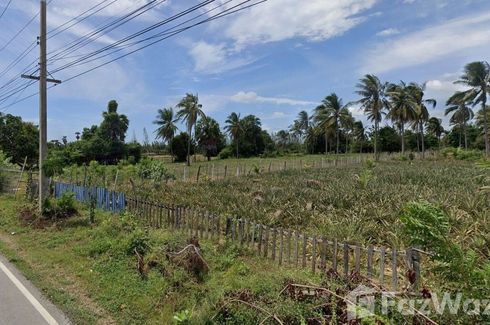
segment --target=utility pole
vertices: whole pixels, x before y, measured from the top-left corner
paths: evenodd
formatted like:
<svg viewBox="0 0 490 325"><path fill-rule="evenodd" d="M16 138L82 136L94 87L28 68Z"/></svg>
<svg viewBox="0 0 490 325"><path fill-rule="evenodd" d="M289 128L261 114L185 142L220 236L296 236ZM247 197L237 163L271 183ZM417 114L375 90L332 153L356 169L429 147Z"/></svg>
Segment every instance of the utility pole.
<svg viewBox="0 0 490 325"><path fill-rule="evenodd" d="M48 153L47 146L47 82L49 81L58 84L62 81L51 79L47 79L47 16L47 5L46 0L40 0L40 31L39 40L40 52L39 67L40 73L39 77L34 76L22 75L23 78L39 80L39 161L38 165L39 169L39 195L38 200L40 213L42 213L44 202L48 195L48 182L43 169L44 163Z"/></svg>
<svg viewBox="0 0 490 325"><path fill-rule="evenodd" d="M40 0L40 33L39 37L40 53L40 57L39 66L40 70L39 89L39 155L39 195L38 200L40 213L42 214L43 209L43 205L48 193L47 179L43 170L44 162L47 157L47 79L47 43L46 45L47 37L46 38L47 30L47 5L46 0Z"/></svg>

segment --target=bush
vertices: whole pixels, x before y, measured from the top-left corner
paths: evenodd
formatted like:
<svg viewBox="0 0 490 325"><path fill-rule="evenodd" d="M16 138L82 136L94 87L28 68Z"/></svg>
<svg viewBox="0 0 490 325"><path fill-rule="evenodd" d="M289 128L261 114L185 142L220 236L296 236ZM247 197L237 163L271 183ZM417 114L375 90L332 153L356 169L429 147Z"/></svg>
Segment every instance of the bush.
<svg viewBox="0 0 490 325"><path fill-rule="evenodd" d="M460 160L477 160L482 159L483 155L482 151L476 150L467 150L457 147L459 148L447 148L442 151L443 156Z"/></svg>
<svg viewBox="0 0 490 325"><path fill-rule="evenodd" d="M226 146L226 147L222 149L220 153L218 154L218 158L221 159L225 159L232 158L235 154L236 156L236 151L234 150L232 146Z"/></svg>
<svg viewBox="0 0 490 325"><path fill-rule="evenodd" d="M444 278L448 287L467 292L478 298L488 296L489 292L488 282L490 281L490 263L486 260L479 260L477 254L472 249L465 249L452 239L449 232L450 228L449 219L447 215L439 208L427 202L411 202L405 206L400 218L404 225L404 231L409 245L419 247L432 253L435 264L434 273Z"/></svg>
<svg viewBox="0 0 490 325"><path fill-rule="evenodd" d="M175 179L174 175L168 171L164 163L160 161L149 159L144 159L136 166L136 170L138 175L141 179L147 179L151 180L156 183L158 183L162 181L166 181L170 179Z"/></svg>
<svg viewBox="0 0 490 325"><path fill-rule="evenodd" d="M78 212L76 205L75 195L71 192L66 192L58 199L47 199L44 204L43 211L43 215L49 219L62 219L71 217L77 214Z"/></svg>

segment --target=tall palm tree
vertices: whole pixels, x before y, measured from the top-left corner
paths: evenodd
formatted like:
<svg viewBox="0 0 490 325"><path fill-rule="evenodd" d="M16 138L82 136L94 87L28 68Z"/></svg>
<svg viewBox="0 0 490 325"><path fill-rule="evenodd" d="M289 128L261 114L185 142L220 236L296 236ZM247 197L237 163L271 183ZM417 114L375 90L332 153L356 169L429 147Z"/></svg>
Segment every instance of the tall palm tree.
<svg viewBox="0 0 490 325"><path fill-rule="evenodd" d="M299 112L297 118L294 122L292 129L293 133L298 134L302 140L303 135L306 134L307 130L309 129L310 125L311 118L306 111L302 110L304 111Z"/></svg>
<svg viewBox="0 0 490 325"><path fill-rule="evenodd" d="M315 119L321 129L325 130L326 140L328 140L327 136L329 128L333 128L335 130L336 140L336 154L339 154L340 134L340 125L341 119L345 118L345 115L349 112L347 108L348 108L349 104L343 105L342 99L338 97L335 93L331 94L323 99L322 104L315 109Z"/></svg>
<svg viewBox="0 0 490 325"><path fill-rule="evenodd" d="M362 121L355 121L353 127L353 134L356 139L356 140L360 145L360 147L359 152L362 153L363 151L363 143L365 139L365 129L363 124Z"/></svg>
<svg viewBox="0 0 490 325"><path fill-rule="evenodd" d="M437 138L439 147L441 142L441 137L444 132L444 128L442 125L442 120L438 118L434 117L431 117L428 121L426 129L427 133L431 134Z"/></svg>
<svg viewBox="0 0 490 325"><path fill-rule="evenodd" d="M465 95L461 92L456 92L447 100L445 114L446 116L452 113L450 120L451 125L460 125L460 131L463 130L464 137L465 149L468 149L467 129L467 125L474 117L474 112L470 107L471 101L465 100ZM461 134L459 138L461 139ZM461 147L461 140L460 144Z"/></svg>
<svg viewBox="0 0 490 325"><path fill-rule="evenodd" d="M345 153L349 152L348 151L349 138L351 137L354 130L354 126L355 120L351 113L348 109L347 107L344 107L340 119L340 125L345 135Z"/></svg>
<svg viewBox="0 0 490 325"><path fill-rule="evenodd" d="M158 110L156 118L152 123L158 126L158 127L155 131L157 139L161 139L165 141L170 148L170 152L172 157L173 162L173 153L171 143L173 139L178 128L175 123L178 120L174 118L174 112L172 107L167 108L159 109Z"/></svg>
<svg viewBox="0 0 490 325"><path fill-rule="evenodd" d="M411 94L410 89L402 80L399 84L389 84L387 94L390 100L390 108L388 116L392 121L399 125L400 129L401 137L402 154L405 154L405 125L408 123L417 119L419 115L419 107Z"/></svg>
<svg viewBox="0 0 490 325"><path fill-rule="evenodd" d="M187 160L187 165L190 166L190 152L191 144L192 130L196 123L199 118L206 118L206 116L202 109L202 105L199 102L198 95L187 93L185 97L177 104L177 107L181 109L176 114L177 119L182 121L186 123L187 130L189 137L188 137Z"/></svg>
<svg viewBox="0 0 490 325"><path fill-rule="evenodd" d="M429 119L429 113L427 105L431 106L432 108L436 107L437 103L435 99L428 99L424 98L426 85L425 83L421 85L416 83L411 82L408 87L410 93L414 101L417 106L415 119L412 121L415 127L420 135L421 139L421 144L422 158L425 158L425 147L424 128Z"/></svg>
<svg viewBox="0 0 490 325"><path fill-rule="evenodd" d="M243 129L241 122L240 116L241 115L234 112L230 114L225 122L227 125L225 126L225 130L235 142L236 146L236 157L239 158L239 149L238 138L241 133L242 133Z"/></svg>
<svg viewBox="0 0 490 325"><path fill-rule="evenodd" d="M490 157L490 141L488 131L488 118L486 110L487 97L490 90L490 64L484 60L470 63L465 66L463 75L454 83L462 84L470 88L470 89L461 93L465 101L471 101L474 106L481 104L483 115L483 120L484 136L486 156Z"/></svg>
<svg viewBox="0 0 490 325"><path fill-rule="evenodd" d="M379 160L378 147L378 138L379 126L385 113L385 109L389 106L385 97L386 83L383 85L377 76L368 74L363 77L356 86L358 90L355 92L362 98L356 102L361 105L361 108L367 116L369 121L374 122L374 147L375 159Z"/></svg>

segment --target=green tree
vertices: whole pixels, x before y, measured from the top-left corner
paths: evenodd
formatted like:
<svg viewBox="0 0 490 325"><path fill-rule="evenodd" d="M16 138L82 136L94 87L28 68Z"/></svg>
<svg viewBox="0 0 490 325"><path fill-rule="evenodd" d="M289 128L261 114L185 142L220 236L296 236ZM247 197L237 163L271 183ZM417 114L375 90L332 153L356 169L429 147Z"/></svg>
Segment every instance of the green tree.
<svg viewBox="0 0 490 325"><path fill-rule="evenodd" d="M219 125L217 121L209 117L201 119L197 122L196 126L197 144L203 149L208 161L214 156L218 154L224 146L224 138Z"/></svg>
<svg viewBox="0 0 490 325"><path fill-rule="evenodd" d="M115 100L111 100L108 104L107 111L103 112L103 120L97 131L95 139L92 139L94 145L99 151L104 149L104 147L108 147L108 152L102 153L102 157L104 157L105 162L114 163L123 158L125 146L124 144L125 138L129 125L129 121L126 115L117 113L118 104Z"/></svg>
<svg viewBox="0 0 490 325"><path fill-rule="evenodd" d="M342 100L334 93L323 99L322 104L315 109L315 119L317 122L319 127L327 133L329 128L333 128L335 130L336 142L336 154L340 153L339 152L340 140L340 124L342 119L345 118L348 113L349 112L347 108L349 104L343 106Z"/></svg>
<svg viewBox="0 0 490 325"><path fill-rule="evenodd" d="M444 132L445 131L443 126L442 125L442 120L438 118L434 117L430 117L428 121L426 128L428 134L432 135L437 138L439 146L440 148L441 137Z"/></svg>
<svg viewBox="0 0 490 325"><path fill-rule="evenodd" d="M192 130L196 123L199 118L206 118L205 114L202 109L202 106L199 102L198 95L187 93L185 97L176 105L180 109L177 113L177 118L182 121L186 123L187 130L187 134L189 135L187 147L187 165L190 166L190 157L192 134Z"/></svg>
<svg viewBox="0 0 490 325"><path fill-rule="evenodd" d="M387 94L390 100L390 108L388 116L393 122L397 123L400 129L401 139L401 149L403 155L405 152L405 125L408 123L417 119L419 114L419 107L416 102L411 93L411 89L402 81L398 84L392 84L388 86Z"/></svg>
<svg viewBox="0 0 490 325"><path fill-rule="evenodd" d="M27 157L27 164L31 166L36 165L38 160L39 132L37 127L31 123L25 122L20 117L9 114L4 115L0 113L0 150L4 152L9 157L11 157L13 163L20 165L24 163L25 158Z"/></svg>
<svg viewBox="0 0 490 325"><path fill-rule="evenodd" d="M362 98L356 102L361 105L361 108L367 116L369 121L374 122L374 149L375 159L379 160L378 145L378 140L379 126L382 121L385 111L388 107L388 103L385 94L387 84L382 84L377 76L368 74L367 73L359 82L356 86L357 90L356 93Z"/></svg>
<svg viewBox="0 0 490 325"><path fill-rule="evenodd" d="M468 140L467 125L474 117L474 113L470 106L472 101L468 101L465 97L461 92L456 92L447 100L445 114L446 116L451 114L450 121L451 125L459 126L458 127L460 131L460 141L459 146L461 146L461 132L464 136L465 149L468 149Z"/></svg>
<svg viewBox="0 0 490 325"><path fill-rule="evenodd" d="M178 129L176 125L177 120L174 116L174 112L172 107L168 107L170 108L158 109L157 116L153 123L158 126L157 130L155 131L157 139L161 139L165 141L170 148L170 152L173 161L173 153L170 144L175 135L175 134Z"/></svg>
<svg viewBox="0 0 490 325"><path fill-rule="evenodd" d="M170 144L172 150L175 156L175 161L180 162L187 161L189 155L192 155L194 152L194 143L187 133L183 132L173 138ZM191 143L190 148L188 146L189 142Z"/></svg>
<svg viewBox="0 0 490 325"><path fill-rule="evenodd" d="M236 114L235 112L232 112L228 117L226 121L224 122L226 123L225 130L230 136L231 137L233 142L235 142L236 150L236 157L239 158L239 143L238 139L241 134L243 131L242 124L241 126L240 114Z"/></svg>
<svg viewBox="0 0 490 325"><path fill-rule="evenodd" d="M420 135L421 144L422 158L426 157L425 156L425 143L424 130L425 126L429 119L429 111L427 106L434 108L436 107L437 103L435 99L429 99L425 98L425 91L426 85L424 84L421 85L413 82L408 85L408 90L413 100L416 105L415 110L415 114L414 118L412 122L415 128Z"/></svg>
<svg viewBox="0 0 490 325"><path fill-rule="evenodd" d="M465 85L471 89L461 92L462 99L464 102L471 101L474 106L481 104L481 109L483 112L483 128L485 147L486 156L490 157L490 141L488 131L488 118L486 110L487 96L490 91L490 66L488 62L484 61L471 62L465 66L463 75L454 83Z"/></svg>

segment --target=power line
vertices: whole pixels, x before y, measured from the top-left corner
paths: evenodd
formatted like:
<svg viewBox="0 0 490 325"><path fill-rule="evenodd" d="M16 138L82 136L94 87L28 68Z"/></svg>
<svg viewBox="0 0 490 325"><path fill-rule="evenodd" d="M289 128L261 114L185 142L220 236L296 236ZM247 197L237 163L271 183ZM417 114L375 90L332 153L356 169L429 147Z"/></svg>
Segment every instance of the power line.
<svg viewBox="0 0 490 325"><path fill-rule="evenodd" d="M9 7L12 1L13 0L9 0L9 1L4 9L1 13L0 15L0 19L1 19Z"/></svg>
<svg viewBox="0 0 490 325"><path fill-rule="evenodd" d="M23 32L39 15L39 11L20 29L15 35L13 35L11 39L4 44L0 49L0 53L1 52L6 48ZM50 0L47 4L49 5L53 0Z"/></svg>
<svg viewBox="0 0 490 325"><path fill-rule="evenodd" d="M123 58L140 51L150 46L154 45L183 32L195 27L206 23L226 16L249 8L265 2L268 0L262 0L254 3L245 7L236 9L243 4L251 2L253 0L245 0L239 4L227 9L220 13L210 17L197 23L187 26L176 31L168 35L163 36L152 42L129 52L125 54L110 60L106 62L89 69L76 75L64 80L64 84L65 83L88 73ZM54 71L59 71L58 69Z"/></svg>
<svg viewBox="0 0 490 325"><path fill-rule="evenodd" d="M127 14L109 23L86 34L70 43L66 46L56 50L50 52L49 55L53 54L49 59L51 60L65 54L69 54L91 43L110 32L117 28L138 17L144 13L152 9L158 5L166 1L167 0L151 0L151 1L139 7Z"/></svg>
<svg viewBox="0 0 490 325"><path fill-rule="evenodd" d="M153 30L169 23L203 7L217 0L207 0L200 3L177 14L157 23L124 38L112 44L90 53L83 57L71 62L53 71L56 72L63 70L67 67L74 64L81 62L98 54L116 47L119 45Z"/></svg>
<svg viewBox="0 0 490 325"><path fill-rule="evenodd" d="M114 62L156 44L190 29L195 27L238 12L258 5L267 1L268 0L261 0L244 6L244 5L253 1L254 0L245 0L240 3L227 9L226 9L219 13L209 17L191 25L183 27L179 29L170 32L168 31L161 32L150 37L144 40L157 38L154 41L115 58L84 71L68 78L63 82L65 83L89 73L104 66ZM11 106L35 96L39 93L37 92L17 100L2 108L4 110ZM21 88L6 97L8 98L24 90L26 90ZM48 89L52 88L57 85L51 85ZM168 30L173 29L182 24L180 24ZM56 69L53 71L62 71ZM190 20L195 20L195 17ZM69 68L68 66L63 69Z"/></svg>
<svg viewBox="0 0 490 325"><path fill-rule="evenodd" d="M47 33L49 35L48 40L67 30L96 14L105 9L114 3L119 0L113 0L104 6L82 18L81 17L89 12L94 9L109 1L110 0L102 0L102 1L81 13L75 17L71 19L59 26L55 28ZM74 23L67 27L58 32L58 30L71 23L71 22L75 22Z"/></svg>

